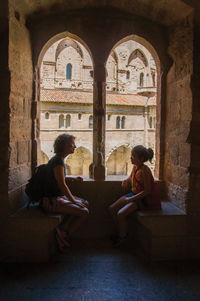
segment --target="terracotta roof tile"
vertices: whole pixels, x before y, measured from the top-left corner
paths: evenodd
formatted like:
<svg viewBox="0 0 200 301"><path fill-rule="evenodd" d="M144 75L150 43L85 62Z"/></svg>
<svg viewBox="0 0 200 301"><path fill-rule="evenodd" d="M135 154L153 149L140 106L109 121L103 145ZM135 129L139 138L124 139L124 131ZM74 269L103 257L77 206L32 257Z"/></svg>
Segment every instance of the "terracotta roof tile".
<svg viewBox="0 0 200 301"><path fill-rule="evenodd" d="M71 103L92 104L93 102L93 96L92 92L77 91L61 89L41 89L40 94L40 98L42 102L58 102ZM107 104L114 105L143 106L145 105L147 101L147 97L136 94L121 94L107 93L106 97L107 101ZM151 97L148 101L148 105L156 105L156 97Z"/></svg>

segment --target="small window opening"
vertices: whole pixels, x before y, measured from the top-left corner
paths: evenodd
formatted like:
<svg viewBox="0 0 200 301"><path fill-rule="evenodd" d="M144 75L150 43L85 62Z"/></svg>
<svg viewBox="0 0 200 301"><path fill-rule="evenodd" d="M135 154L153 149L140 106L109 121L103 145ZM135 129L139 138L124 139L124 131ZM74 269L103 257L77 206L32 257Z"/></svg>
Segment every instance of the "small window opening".
<svg viewBox="0 0 200 301"><path fill-rule="evenodd" d="M89 128L93 128L93 117L92 114L89 118Z"/></svg>
<svg viewBox="0 0 200 301"><path fill-rule="evenodd" d="M119 129L120 129L120 118L121 117L117 116L116 121L116 128Z"/></svg>
<svg viewBox="0 0 200 301"><path fill-rule="evenodd" d="M47 119L49 119L49 113L47 111L45 114L45 119L49 120Z"/></svg>
<svg viewBox="0 0 200 301"><path fill-rule="evenodd" d="M66 79L71 79L72 77L72 66L69 62L69 64L67 64L66 69Z"/></svg>
<svg viewBox="0 0 200 301"><path fill-rule="evenodd" d="M121 120L121 128L124 129L125 127L125 116L123 116Z"/></svg>
<svg viewBox="0 0 200 301"><path fill-rule="evenodd" d="M59 128L63 128L64 126L64 116L62 113L59 117Z"/></svg>
<svg viewBox="0 0 200 301"><path fill-rule="evenodd" d="M143 87L144 85L144 73L140 73L140 87Z"/></svg>
<svg viewBox="0 0 200 301"><path fill-rule="evenodd" d="M152 128L152 117L150 117L149 120L149 127Z"/></svg>
<svg viewBox="0 0 200 301"><path fill-rule="evenodd" d="M71 117L72 116L68 115L66 117L65 123L65 127L68 128L71 126Z"/></svg>

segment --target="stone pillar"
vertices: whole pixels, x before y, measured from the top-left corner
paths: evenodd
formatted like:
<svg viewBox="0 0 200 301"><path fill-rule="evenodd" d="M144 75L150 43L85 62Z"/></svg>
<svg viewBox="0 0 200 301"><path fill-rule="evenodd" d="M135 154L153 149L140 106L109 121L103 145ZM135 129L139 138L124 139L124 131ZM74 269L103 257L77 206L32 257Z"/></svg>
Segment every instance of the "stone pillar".
<svg viewBox="0 0 200 301"><path fill-rule="evenodd" d="M102 63L94 64L94 77L93 110L93 175L95 180L105 180L105 116L106 110L105 112L106 103L105 105L106 92L105 88L106 82L106 76L105 67Z"/></svg>
<svg viewBox="0 0 200 301"><path fill-rule="evenodd" d="M40 132L40 71L38 65L35 70L34 75L35 86L32 104L31 116L32 120L32 171L37 166L38 162L38 157L40 150L40 142L39 138Z"/></svg>
<svg viewBox="0 0 200 301"><path fill-rule="evenodd" d="M8 67L8 56L9 34L8 11L8 1L3 1L0 3L1 15L1 30L0 37L1 35L0 66L0 77L1 81L0 92L1 105L0 116L0 126L1 130L0 141L0 171L1 169L0 178L0 241L1 245L0 252L0 261L6 256L7 248L7 221L10 214L9 210L8 187L8 177L10 150L9 144L10 126L10 114L9 103L10 77L11 79L10 71Z"/></svg>
<svg viewBox="0 0 200 301"><path fill-rule="evenodd" d="M192 92L192 119L190 127L190 132L187 141L191 146L191 152L189 172L190 175L188 195L186 207L188 213L194 215L198 216L198 222L199 224L200 206L199 198L200 192L200 130L199 132L200 126L200 107L199 103L200 95L200 88L199 84L200 72L199 65L200 67L200 41L199 37L200 33L200 24L199 17L200 9L195 11L194 25L193 60L193 73L191 77L191 84L190 84Z"/></svg>
<svg viewBox="0 0 200 301"><path fill-rule="evenodd" d="M144 118L144 145L147 149L148 147L148 105L146 104L144 108L144 116L143 114Z"/></svg>

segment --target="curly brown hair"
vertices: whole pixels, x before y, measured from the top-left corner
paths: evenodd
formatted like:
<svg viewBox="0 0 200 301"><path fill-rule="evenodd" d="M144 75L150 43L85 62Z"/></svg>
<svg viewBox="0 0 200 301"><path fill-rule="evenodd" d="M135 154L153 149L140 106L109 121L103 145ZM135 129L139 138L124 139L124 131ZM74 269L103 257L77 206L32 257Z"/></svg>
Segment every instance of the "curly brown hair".
<svg viewBox="0 0 200 301"><path fill-rule="evenodd" d="M54 147L54 153L59 154L57 153L62 153L64 150L67 144L68 144L74 139L76 138L72 135L66 134L62 134L60 135L55 139L53 147Z"/></svg>

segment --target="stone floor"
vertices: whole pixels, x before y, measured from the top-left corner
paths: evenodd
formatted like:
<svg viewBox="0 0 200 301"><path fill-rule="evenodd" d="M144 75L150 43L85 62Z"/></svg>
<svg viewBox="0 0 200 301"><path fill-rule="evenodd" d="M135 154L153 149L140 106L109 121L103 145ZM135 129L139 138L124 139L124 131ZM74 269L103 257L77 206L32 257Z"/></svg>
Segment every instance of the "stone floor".
<svg viewBox="0 0 200 301"><path fill-rule="evenodd" d="M43 264L0 264L0 301L112 301L136 301L185 301L200 300L200 262L166 262L148 263L133 250L122 249L113 249L109 245L97 248L93 246L81 247L76 245L65 254L57 254L49 263Z"/></svg>

